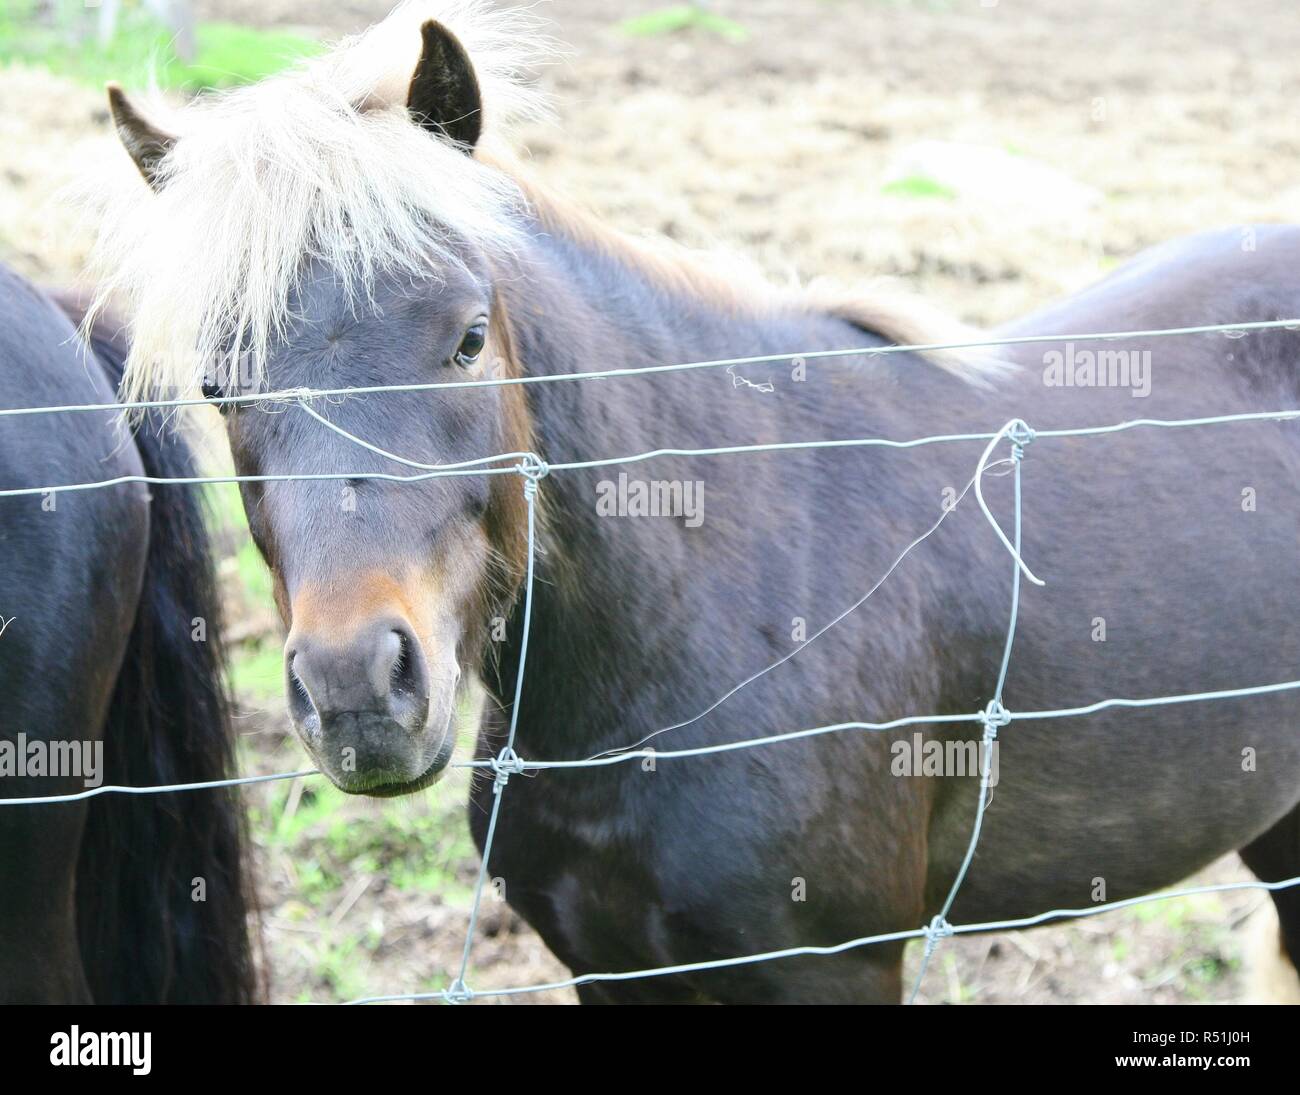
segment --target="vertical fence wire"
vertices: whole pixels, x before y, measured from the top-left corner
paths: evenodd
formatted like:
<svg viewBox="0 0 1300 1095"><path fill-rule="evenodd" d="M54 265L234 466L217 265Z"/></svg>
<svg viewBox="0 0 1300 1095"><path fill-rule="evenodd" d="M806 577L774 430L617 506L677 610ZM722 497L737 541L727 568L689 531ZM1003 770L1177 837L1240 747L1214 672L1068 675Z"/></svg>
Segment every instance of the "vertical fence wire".
<svg viewBox="0 0 1300 1095"><path fill-rule="evenodd" d="M965 855L943 905L924 930L926 940L921 962L908 999L909 1004L915 1003L925 978L931 960L941 940L954 934L948 916L973 861L982 831L984 816L988 806L993 753L999 728L1011 721L1003 703L1003 694L1019 616L1021 573L1029 573L1022 560L1022 490L1021 477L1025 446L1033 439L1033 432L1020 420L1015 420L999 431L1010 439L1013 483L1013 555L1011 607L1001 660L993 696L982 716L983 731L980 748L980 781L975 819ZM975 474L978 484L997 438L988 447Z"/></svg>
<svg viewBox="0 0 1300 1095"><path fill-rule="evenodd" d="M533 604L536 545L536 502L539 481L549 472L545 462L529 453L519 467L527 515L527 556L519 659L506 744L491 762L493 774L492 802L458 973L444 997L448 1002L459 1003L472 1001L474 995L466 981L501 805L510 775L523 772L522 764L514 749L526 666Z"/></svg>

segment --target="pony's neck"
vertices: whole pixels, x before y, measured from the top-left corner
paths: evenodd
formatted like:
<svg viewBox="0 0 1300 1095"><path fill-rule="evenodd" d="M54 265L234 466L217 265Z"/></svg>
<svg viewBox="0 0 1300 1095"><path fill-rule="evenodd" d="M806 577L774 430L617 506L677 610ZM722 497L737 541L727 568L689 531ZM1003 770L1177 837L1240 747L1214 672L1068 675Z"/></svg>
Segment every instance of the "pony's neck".
<svg viewBox="0 0 1300 1095"><path fill-rule="evenodd" d="M714 550L739 557L762 554L760 529L735 530L739 510L758 501L747 461L656 460L553 474L542 484L532 632L520 724L521 744L535 755L584 755L627 743L627 735L659 719L670 721L690 698L664 697L643 708L622 692L644 678L641 666L676 673L676 661L702 658L703 634L684 639L672 616L684 607L708 619L726 617L724 582L710 581L700 564ZM497 282L519 368L527 375L550 375L782 352L801 346L847 348L874 341L858 327L742 280L731 284L684 256L641 247L581 215L539 200L536 229L516 271ZM765 393L737 384L722 368L585 382L526 385L533 448L551 464L603 459L663 448L759 443L789 437L844 434L872 428L862 414L814 423L802 392ZM677 517L602 514L596 500L623 474L646 483L701 484L708 512L705 529ZM518 665L508 654L489 681L498 698L511 696ZM747 379L788 384L789 362L736 371ZM520 612L516 611L509 650L518 651ZM575 671L599 686L573 689ZM628 721L609 717L611 706Z"/></svg>
<svg viewBox="0 0 1300 1095"><path fill-rule="evenodd" d="M716 685L770 664L793 620L862 580L860 558L887 564L900 520L934 520L925 502L970 468L951 465L930 482L907 460L880 461L877 450L842 450L833 462L813 450L714 457L675 457L566 469L547 478L539 495L539 540L530 644L518 740L524 756L584 756L620 746L704 710L717 696ZM836 300L773 290L743 271L720 273L685 253L640 244L528 186L536 222L515 268L495 281L518 370L536 376L908 343L958 341L958 327L922 306L882 296L841 295ZM550 463L578 464L664 449L702 449L805 440L840 440L897 433L923 409L932 432L957 432L987 419L975 389L950 376L972 374L960 361L849 354L819 366L783 359L761 364L518 387L516 407L532 431L526 443ZM699 516L635 512L625 486L702 498ZM516 684L522 611L515 611L507 653L486 676L495 694L508 702ZM871 683L878 708L905 710L906 673ZM921 615L893 619L887 640L901 648L920 641ZM885 665L891 655L870 635L861 646L864 665ZM707 740L718 728L708 719L684 728L675 741ZM945 569L932 567L920 584L930 596L942 595ZM828 519L853 547L843 552L825 530ZM823 722L854 717L851 710L827 707ZM946 543L966 543L950 531Z"/></svg>
<svg viewBox="0 0 1300 1095"><path fill-rule="evenodd" d="M639 239L625 235L531 181L523 181L534 219L531 243L513 277L500 286L521 351L520 367L527 373L576 372L669 363L711 346L736 327L750 330L765 316L779 310L799 311L748 268L691 252L666 240Z"/></svg>

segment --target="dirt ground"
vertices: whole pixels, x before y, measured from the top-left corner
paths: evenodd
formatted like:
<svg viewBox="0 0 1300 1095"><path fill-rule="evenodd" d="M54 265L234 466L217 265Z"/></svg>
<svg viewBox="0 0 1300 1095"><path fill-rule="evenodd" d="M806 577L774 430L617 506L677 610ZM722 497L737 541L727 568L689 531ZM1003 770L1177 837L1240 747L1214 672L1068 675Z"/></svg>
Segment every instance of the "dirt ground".
<svg viewBox="0 0 1300 1095"><path fill-rule="evenodd" d="M624 228L740 251L777 278L830 274L845 280L892 276L970 321L996 323L1081 287L1145 245L1202 228L1300 218L1300 23L1289 0L983 0L716 0L711 6L747 29L743 42L697 32L638 39L619 30L618 20L661 5L655 1L559 0L545 6L571 53L538 77L555 95L558 120L523 134L539 174ZM464 786L438 788L425 803L395 808L332 800L308 786L250 793L258 815L276 834L258 837L275 999L323 999L439 988L459 955L475 861L460 833ZM1248 893L1153 904L1094 920L1018 934L947 940L920 996L928 1002L1162 1002L1242 999L1245 919L1267 899ZM87 228L49 197L109 149L100 93L34 69L0 70L0 257L42 281L72 279L86 254ZM1049 166L1072 182L1070 201L1035 201L1019 192L927 193L905 183L922 141L961 142ZM332 35L355 30L387 10L385 1L200 0L202 16ZM504 907L489 904L473 965L476 987L565 977L566 972ZM250 762L265 770L301 766L270 698L249 702L245 726ZM390 877L409 851L401 841L436 833L441 860L412 865L409 886ZM1248 878L1234 859L1216 864L1199 881ZM374 848L355 838L369 825L380 835Z"/></svg>

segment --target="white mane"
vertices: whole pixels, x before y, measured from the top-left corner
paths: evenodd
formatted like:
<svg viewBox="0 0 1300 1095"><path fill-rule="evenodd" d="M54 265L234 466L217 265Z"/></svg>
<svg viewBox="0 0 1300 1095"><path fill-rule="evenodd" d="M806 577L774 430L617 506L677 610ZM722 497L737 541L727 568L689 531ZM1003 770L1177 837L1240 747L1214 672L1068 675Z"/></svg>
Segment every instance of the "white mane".
<svg viewBox="0 0 1300 1095"><path fill-rule="evenodd" d="M209 365L231 346L244 347L259 372L269 347L289 319L289 301L306 256L318 258L336 272L355 300L363 303L381 272L427 277L439 264L459 261L450 246L451 230L493 255L512 250L522 198L514 182L414 123L405 109L407 90L421 51L421 24L435 18L457 35L472 60L481 90L487 143L515 121L545 112L539 96L521 79L528 68L546 58L550 42L539 33L540 20L525 10L495 10L482 0L407 0L382 22L321 56L247 88L202 97L177 112L155 103L144 113L180 138L161 166L159 194L150 190L134 170L96 196L100 227L93 263L100 287L96 308L117 297L131 317L132 348L125 385L128 397L172 396L192 391Z"/></svg>

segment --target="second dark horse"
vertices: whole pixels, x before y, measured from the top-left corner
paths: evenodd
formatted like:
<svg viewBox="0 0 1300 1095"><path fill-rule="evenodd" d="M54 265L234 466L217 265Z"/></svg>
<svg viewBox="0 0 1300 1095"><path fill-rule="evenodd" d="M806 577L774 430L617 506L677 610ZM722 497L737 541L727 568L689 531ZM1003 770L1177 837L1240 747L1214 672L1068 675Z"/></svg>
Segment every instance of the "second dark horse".
<svg viewBox="0 0 1300 1095"><path fill-rule="evenodd" d="M222 670L219 603L200 497L193 488L123 484L99 490L0 497L0 743L51 758L62 743L87 758L102 744L102 768L58 775L9 773L0 780L0 799L78 793L90 784L152 785L220 779L233 774L233 740ZM0 1002L235 1003L256 998L240 806L232 791L202 790L162 795L107 794L67 804L0 805ZM96 325L88 348L75 332L82 310L70 299L55 300L0 266L0 407L112 403L126 351L108 320ZM160 419L148 416L133 435L121 427L118 411L0 417L0 486L21 489L124 476L194 476L194 458L180 435Z"/></svg>

